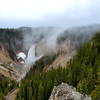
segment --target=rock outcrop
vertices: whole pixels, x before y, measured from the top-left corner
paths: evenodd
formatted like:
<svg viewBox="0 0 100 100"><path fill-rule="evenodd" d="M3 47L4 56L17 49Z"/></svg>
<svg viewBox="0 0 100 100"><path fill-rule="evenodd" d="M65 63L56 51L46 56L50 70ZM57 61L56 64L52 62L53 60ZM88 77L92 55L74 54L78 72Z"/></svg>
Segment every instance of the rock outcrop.
<svg viewBox="0 0 100 100"><path fill-rule="evenodd" d="M69 84L62 83L61 85L57 86L55 86L53 90L49 99L50 100L92 100L90 96L89 98L86 94L82 94L76 91L76 90L77 89L72 86L67 85Z"/></svg>

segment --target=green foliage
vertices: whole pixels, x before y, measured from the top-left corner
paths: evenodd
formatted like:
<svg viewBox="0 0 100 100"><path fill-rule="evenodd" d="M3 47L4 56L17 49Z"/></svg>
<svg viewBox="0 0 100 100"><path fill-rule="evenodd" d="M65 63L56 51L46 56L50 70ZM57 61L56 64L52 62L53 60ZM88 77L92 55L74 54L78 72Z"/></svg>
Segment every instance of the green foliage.
<svg viewBox="0 0 100 100"><path fill-rule="evenodd" d="M87 80L83 79L85 80L81 80L78 84L77 87L78 91L80 91L82 93L87 93L88 91Z"/></svg>
<svg viewBox="0 0 100 100"><path fill-rule="evenodd" d="M63 82L66 82L70 84L71 85L75 86L79 92L88 94L89 96L90 94L93 99L100 99L100 41L100 33L97 33L92 40L87 43L86 43L82 46L80 48L77 52L77 55L71 60L69 65L67 68L63 68L59 67L58 69L53 69L47 72L44 72L40 70L36 71L34 71L31 69L27 77L22 81L22 86L21 84L20 90L17 97L17 100L48 100L49 97L52 90L54 86L59 84ZM43 65L37 64L38 68L40 65L40 67ZM43 61L40 63L43 64Z"/></svg>
<svg viewBox="0 0 100 100"><path fill-rule="evenodd" d="M91 95L93 99L95 99L99 100L100 98L100 69L99 72L97 74L97 78L95 86L95 88L92 92Z"/></svg>
<svg viewBox="0 0 100 100"><path fill-rule="evenodd" d="M17 84L13 81L9 80L10 79L3 77L1 74L0 76L0 100L4 100L4 96L6 96L8 92L12 90L16 85Z"/></svg>
<svg viewBox="0 0 100 100"><path fill-rule="evenodd" d="M52 69L51 71L47 72L37 72L39 71L34 72L34 75L30 78L32 79L26 79L22 81L22 85L23 84L20 88L20 90L18 94L18 99L21 98L21 99L24 98L24 100L47 100L50 95L51 91L52 90L54 85L58 85L59 84L63 82L61 81L66 82L64 76L65 78L65 73L67 76L66 71L67 70L60 68L59 68L56 70Z"/></svg>
<svg viewBox="0 0 100 100"><path fill-rule="evenodd" d="M35 63L31 69L31 71L27 74L26 78L28 78L28 79L32 77L32 74L36 71L43 71L41 70L45 67L44 66L50 65L48 64L52 64L52 63L57 56L57 54L53 55L47 56L45 56L38 61L36 62Z"/></svg>

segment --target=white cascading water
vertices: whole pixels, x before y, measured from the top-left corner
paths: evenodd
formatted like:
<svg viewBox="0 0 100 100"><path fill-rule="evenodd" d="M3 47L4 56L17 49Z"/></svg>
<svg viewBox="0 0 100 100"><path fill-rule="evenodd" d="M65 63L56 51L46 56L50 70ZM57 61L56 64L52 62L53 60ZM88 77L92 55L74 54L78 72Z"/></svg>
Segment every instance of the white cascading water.
<svg viewBox="0 0 100 100"><path fill-rule="evenodd" d="M28 52L28 54L25 62L25 66L29 68L29 70L31 66L38 60L43 56L36 57L35 53L36 51L35 52L36 45L34 45L36 44L32 45Z"/></svg>
<svg viewBox="0 0 100 100"><path fill-rule="evenodd" d="M35 54L35 44L31 46L28 52L27 59L26 57L25 63L25 67L30 67L33 63L34 65L34 60L36 59Z"/></svg>
<svg viewBox="0 0 100 100"><path fill-rule="evenodd" d="M30 48L28 52L28 53L27 57L25 61L25 65L23 66L23 70L22 74L21 79L25 77L27 73L30 69L34 63L42 57L42 55L38 57L37 58L35 54L36 50L35 52L36 45L34 43Z"/></svg>

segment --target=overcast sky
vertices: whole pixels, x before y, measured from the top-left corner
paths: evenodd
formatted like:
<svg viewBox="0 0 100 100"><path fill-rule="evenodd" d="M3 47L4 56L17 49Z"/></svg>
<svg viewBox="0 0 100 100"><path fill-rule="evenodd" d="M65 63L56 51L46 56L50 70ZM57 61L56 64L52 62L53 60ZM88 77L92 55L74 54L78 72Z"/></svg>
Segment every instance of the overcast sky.
<svg viewBox="0 0 100 100"><path fill-rule="evenodd" d="M81 25L92 24L96 24L100 23L100 0L0 0L0 27L12 27L29 26L63 26L67 27L70 26Z"/></svg>

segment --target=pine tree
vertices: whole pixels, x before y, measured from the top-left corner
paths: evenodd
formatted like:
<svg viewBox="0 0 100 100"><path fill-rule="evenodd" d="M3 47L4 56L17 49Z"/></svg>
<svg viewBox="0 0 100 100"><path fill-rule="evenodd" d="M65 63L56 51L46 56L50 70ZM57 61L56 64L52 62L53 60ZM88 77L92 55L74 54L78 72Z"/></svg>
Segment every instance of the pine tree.
<svg viewBox="0 0 100 100"><path fill-rule="evenodd" d="M95 89L91 94L92 98L98 100L100 99L100 71L97 73L98 77L98 78L96 82Z"/></svg>
<svg viewBox="0 0 100 100"><path fill-rule="evenodd" d="M38 100L44 100L44 88L42 83L41 81L38 87Z"/></svg>
<svg viewBox="0 0 100 100"><path fill-rule="evenodd" d="M80 81L77 86L77 90L82 93L87 93L88 92L87 81L84 79Z"/></svg>

